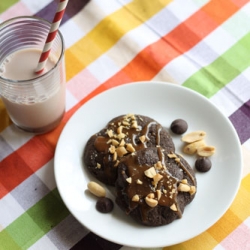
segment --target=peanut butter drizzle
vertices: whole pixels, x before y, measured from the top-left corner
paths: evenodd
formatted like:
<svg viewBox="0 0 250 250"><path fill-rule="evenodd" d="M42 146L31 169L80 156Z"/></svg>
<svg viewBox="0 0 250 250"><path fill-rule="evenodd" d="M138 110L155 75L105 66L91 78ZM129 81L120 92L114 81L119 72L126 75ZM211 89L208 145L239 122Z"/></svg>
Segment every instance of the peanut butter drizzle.
<svg viewBox="0 0 250 250"><path fill-rule="evenodd" d="M143 129L142 128L141 134L146 136L146 137L149 142L150 138L148 136L150 127L153 125L157 125L157 130L156 141L156 145L160 145L160 133L162 129L162 126L156 122L154 121L149 122ZM147 143L145 142L144 144L146 149L147 146L145 144Z"/></svg>
<svg viewBox="0 0 250 250"><path fill-rule="evenodd" d="M174 203L178 208L177 200L177 196L178 192L177 189L178 179L171 175L168 171L166 167L161 168L160 170L156 169L156 172L164 177L155 185L152 183L152 179L147 177L143 172L153 166L145 165L141 165L138 163L136 155L130 155L126 160L126 164L128 168L128 176L132 178L132 183L127 185L126 189L124 191L123 195L128 195L129 203L129 207L126 213L129 213L138 206L140 206L141 215L143 220L146 221L147 219L146 217L149 210L153 209L145 203L145 198L148 194L153 193L155 197L158 201L158 205L163 206L169 207ZM158 147L157 151L160 161L164 167L164 156L160 147ZM139 195L140 199L139 202L132 201L133 195ZM161 190L161 195L160 199L157 199L157 190ZM179 217L183 216L179 208L176 212ZM138 178L143 184L138 184L137 182Z"/></svg>
<svg viewBox="0 0 250 250"><path fill-rule="evenodd" d="M116 161L114 161L111 153L108 154L111 143L108 142L112 139L117 140L120 144L121 140L118 139L117 129L121 126L123 126L122 133L124 133L125 137L124 139L125 143L131 143L136 151L141 150L139 149L147 148L147 142L149 139L148 134L151 126L157 122L149 122L145 125L143 129L139 124L136 128L132 127L133 121L139 122L140 116L137 115L133 117L137 119L130 119L130 121L124 116L116 119L109 123L107 127L107 135L100 135L95 138L94 145L95 149L99 152L104 152L102 162L98 162L101 164L101 168L105 173L105 175L109 178L114 175L114 170L112 166L117 167ZM157 144L160 143L160 134L161 126L157 125L157 136L156 140ZM140 142L139 137L144 135L147 138L145 142ZM112 131L113 136L110 137L108 134L108 131ZM124 125L123 123L126 119L129 125ZM117 160L120 160L122 157L117 156ZM111 166L110 163L114 163ZM126 155L130 154L128 152Z"/></svg>
<svg viewBox="0 0 250 250"><path fill-rule="evenodd" d="M191 173L190 173L184 165L180 162L180 166L182 167L183 171L185 171L188 175L190 178L194 186L195 184L195 180Z"/></svg>
<svg viewBox="0 0 250 250"><path fill-rule="evenodd" d="M141 150L139 149L147 148L147 143L150 139L148 135L149 133L150 128L153 124L157 126L156 140L156 144L160 146L160 134L162 129L161 125L154 121L148 122L144 127L138 126L137 128L133 128L130 126L124 126L122 122L124 121L124 117L115 120L111 123L109 123L107 128L108 130L112 130L114 133L113 139L117 139L117 135L116 131L119 126L123 126L122 132L126 135L124 139L126 143L132 143L132 144L136 151ZM102 152L108 152L109 145L108 142L111 138L103 136L97 136L96 141L95 139L94 145L97 151ZM146 141L144 142L140 142L139 137L144 135L146 137ZM139 116L136 116L136 120L138 123ZM107 146L104 146L106 142Z"/></svg>
<svg viewBox="0 0 250 250"><path fill-rule="evenodd" d="M108 152L109 148L108 142L109 138L103 136L100 136L96 137L94 144L94 148L95 147L97 151L102 152Z"/></svg>

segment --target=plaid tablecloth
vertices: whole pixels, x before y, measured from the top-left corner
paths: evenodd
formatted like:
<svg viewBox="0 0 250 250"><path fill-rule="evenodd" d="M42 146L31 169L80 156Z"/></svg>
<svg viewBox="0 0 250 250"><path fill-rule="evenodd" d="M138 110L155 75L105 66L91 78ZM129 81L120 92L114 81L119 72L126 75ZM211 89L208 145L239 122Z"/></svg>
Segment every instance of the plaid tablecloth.
<svg viewBox="0 0 250 250"><path fill-rule="evenodd" d="M59 127L50 133L36 136L18 131L12 124L0 99L0 250L31 249L98 249L112 250L119 249L133 249L107 241L97 236L83 227L69 212L61 199L56 186L53 169L53 161L56 144L64 126L77 109L95 95L112 87L131 82L145 80L153 80L170 81L194 90L209 98L232 122L240 138L244 164L242 180L239 191L233 203L221 219L205 232L190 240L164 249L233 249L250 249L250 43L250 4L248 0L122 0L70 0L60 27L66 43L66 71L67 77L66 114ZM29 0L0 0L0 22L19 15L35 15L52 21L58 1L48 0L39 1Z"/></svg>

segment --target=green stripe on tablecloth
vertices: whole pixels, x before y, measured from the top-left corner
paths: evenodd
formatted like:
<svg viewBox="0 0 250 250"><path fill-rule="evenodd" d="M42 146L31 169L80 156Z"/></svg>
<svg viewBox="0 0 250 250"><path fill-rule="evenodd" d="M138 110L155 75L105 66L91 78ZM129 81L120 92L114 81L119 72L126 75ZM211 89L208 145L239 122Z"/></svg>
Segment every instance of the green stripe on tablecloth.
<svg viewBox="0 0 250 250"><path fill-rule="evenodd" d="M3 1L1 0L0 3L0 13L3 12L13 5L19 1L20 0L11 0Z"/></svg>
<svg viewBox="0 0 250 250"><path fill-rule="evenodd" d="M17 245L23 249L27 249L29 247L69 215L69 212L63 203L60 197L57 188L47 195L32 207L19 217L11 224L3 230L0 234L0 246L4 246L3 250L4 249L18 249L16 245Z"/></svg>
<svg viewBox="0 0 250 250"><path fill-rule="evenodd" d="M14 249L16 250L21 249L9 234L6 230L0 232L0 248L1 250Z"/></svg>
<svg viewBox="0 0 250 250"><path fill-rule="evenodd" d="M209 65L203 68L194 74L188 79L183 83L183 85L196 91L209 98L212 96L227 84L235 78L248 67L250 66L250 33L249 33L243 37L234 45L222 55L217 59Z"/></svg>

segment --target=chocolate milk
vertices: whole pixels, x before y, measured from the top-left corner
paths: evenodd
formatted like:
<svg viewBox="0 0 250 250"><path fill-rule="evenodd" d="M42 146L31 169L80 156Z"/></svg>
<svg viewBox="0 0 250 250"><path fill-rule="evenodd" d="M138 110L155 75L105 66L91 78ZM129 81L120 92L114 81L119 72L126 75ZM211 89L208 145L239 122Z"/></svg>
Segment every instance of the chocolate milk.
<svg viewBox="0 0 250 250"><path fill-rule="evenodd" d="M22 49L8 56L4 62L0 66L0 73L1 77L20 82L16 86L14 81L11 88L17 88L16 95L9 95L7 90L3 93L1 93L4 103L13 122L22 129L31 131L30 127L35 129L33 131L46 130L55 126L54 125L60 121L64 113L65 103L65 85L63 77L60 75L59 71L51 77L46 78L45 82L39 84L39 80L35 72L41 53L41 51L34 49ZM55 62L51 54L46 64L43 75L55 66ZM27 88L25 91L19 87L22 84L28 84L24 81L31 79L35 80L30 83L31 87ZM53 81L53 86L47 86L48 81ZM20 92L18 92L18 88L20 88Z"/></svg>
<svg viewBox="0 0 250 250"><path fill-rule="evenodd" d="M2 77L13 80L27 80L32 79L37 77L36 73L35 72L41 53L42 52L36 49L24 49L16 52L7 57L0 67L0 73ZM52 57L49 57L45 67L44 73L51 69L56 64L53 61Z"/></svg>

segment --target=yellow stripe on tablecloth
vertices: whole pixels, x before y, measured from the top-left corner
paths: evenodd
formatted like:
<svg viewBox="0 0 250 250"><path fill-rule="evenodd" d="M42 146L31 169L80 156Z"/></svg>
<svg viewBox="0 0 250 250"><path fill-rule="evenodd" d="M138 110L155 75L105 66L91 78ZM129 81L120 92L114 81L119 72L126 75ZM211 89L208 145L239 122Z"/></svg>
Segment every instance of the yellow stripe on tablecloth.
<svg viewBox="0 0 250 250"><path fill-rule="evenodd" d="M120 9L104 18L101 22L97 24L93 30L92 30L85 36L67 50L66 51L65 55L67 63L66 64L66 70L67 80L71 79L74 76L95 60L109 49L125 34L131 30L137 27L150 18L162 9L172 1L170 0L153 1L151 0L134 0Z"/></svg>
<svg viewBox="0 0 250 250"><path fill-rule="evenodd" d="M0 132L4 130L5 128L11 124L12 124L12 122L9 117L8 115L5 107L2 100L1 99L0 97Z"/></svg>
<svg viewBox="0 0 250 250"><path fill-rule="evenodd" d="M178 245L174 245L169 247L165 247L161 249L163 250L186 250L186 249L183 245L179 244Z"/></svg>
<svg viewBox="0 0 250 250"><path fill-rule="evenodd" d="M230 208L224 215L214 226L207 230L213 238L217 240L219 244L219 242L220 242L242 223L242 221ZM216 207L216 204L215 205Z"/></svg>
<svg viewBox="0 0 250 250"><path fill-rule="evenodd" d="M249 174L246 176L247 177L242 180L242 185L249 193L250 196L250 174Z"/></svg>
<svg viewBox="0 0 250 250"><path fill-rule="evenodd" d="M242 181L241 187L233 203L230 208L241 220L242 221L246 220L250 215L250 210L249 212L250 204L250 192L249 187L246 187L246 183L250 183L250 173L249 175L245 177Z"/></svg>
<svg viewBox="0 0 250 250"><path fill-rule="evenodd" d="M248 176L246 175L250 174L250 163L249 165L250 159L250 150L244 145L242 145L242 149L243 161L243 177Z"/></svg>
<svg viewBox="0 0 250 250"><path fill-rule="evenodd" d="M208 232L205 232L201 234L197 237L192 240L187 241L181 244L176 245L168 247L163 248L163 250L192 250L197 249L197 246L202 246L202 250L210 250L214 248L218 243Z"/></svg>

